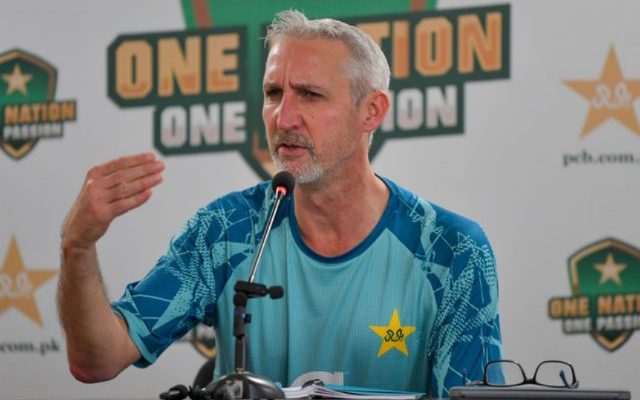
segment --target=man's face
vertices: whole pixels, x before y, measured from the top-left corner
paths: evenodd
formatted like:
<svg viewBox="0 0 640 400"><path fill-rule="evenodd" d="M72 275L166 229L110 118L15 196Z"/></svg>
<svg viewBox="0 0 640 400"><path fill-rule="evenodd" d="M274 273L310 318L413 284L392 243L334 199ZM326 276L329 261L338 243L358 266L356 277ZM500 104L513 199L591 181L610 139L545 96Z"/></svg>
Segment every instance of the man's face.
<svg viewBox="0 0 640 400"><path fill-rule="evenodd" d="M299 184L313 183L329 174L336 175L349 166L349 162L354 160L362 138L362 132L358 132L358 109L353 101L349 81L344 69L349 53L344 44L335 40L320 39L308 40L285 37L277 41L271 49L267 60L263 84L264 101L262 114L266 130L270 153L277 167L291 172Z"/></svg>

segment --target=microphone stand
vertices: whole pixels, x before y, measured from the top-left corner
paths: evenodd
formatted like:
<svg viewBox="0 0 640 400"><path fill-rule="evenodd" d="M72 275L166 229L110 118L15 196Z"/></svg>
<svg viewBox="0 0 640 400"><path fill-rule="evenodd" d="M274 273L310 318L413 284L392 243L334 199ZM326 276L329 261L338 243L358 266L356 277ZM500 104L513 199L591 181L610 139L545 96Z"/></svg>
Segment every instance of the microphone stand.
<svg viewBox="0 0 640 400"><path fill-rule="evenodd" d="M255 257L249 277L247 281L237 281L234 287L234 311L233 334L235 338L235 373L228 374L209 384L197 394L199 399L207 400L264 399L285 399L283 391L272 382L265 378L247 371L248 337L246 333L246 325L251 322L251 315L246 310L248 299L269 296L273 299L277 299L283 296L283 288L279 286L268 287L263 284L254 282L256 271L278 210L283 199L290 191L281 185L274 188L275 194L275 203L271 210L266 228Z"/></svg>

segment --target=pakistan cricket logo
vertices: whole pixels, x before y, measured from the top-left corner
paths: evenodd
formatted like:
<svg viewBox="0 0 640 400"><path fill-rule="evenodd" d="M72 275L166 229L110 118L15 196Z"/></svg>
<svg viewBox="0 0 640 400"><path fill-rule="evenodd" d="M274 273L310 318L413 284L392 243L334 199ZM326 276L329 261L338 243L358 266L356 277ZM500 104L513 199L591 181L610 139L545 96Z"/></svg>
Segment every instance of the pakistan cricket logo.
<svg viewBox="0 0 640 400"><path fill-rule="evenodd" d="M63 122L76 120L76 101L55 101L57 73L54 67L39 57L21 50L16 49L0 54L0 148L13 159L18 160L26 156L34 147L40 139L61 138L63 134Z"/></svg>
<svg viewBox="0 0 640 400"><path fill-rule="evenodd" d="M362 1L324 0L274 0L258 2L214 0L183 0L181 3L187 30L167 32L126 34L116 37L108 47L108 95L121 108L153 107L153 142L156 149L166 157L200 153L238 152L261 178L267 178L275 172L267 146L261 117L262 99L262 77L267 51L260 39L276 13L291 8L303 10L310 18L333 17L353 25L370 35L385 53L391 68L390 98L391 106L387 117L374 136L370 154L372 160L386 140L465 133L464 110L465 88L467 82L507 79L510 73L510 5L499 5L443 10L437 10L437 0L399 2L395 0Z"/></svg>
<svg viewBox="0 0 640 400"><path fill-rule="evenodd" d="M633 331L640 328L640 250L615 238L607 238L587 246L569 257L568 264L572 296L552 298L548 304L548 311L551 319L562 321L562 329L565 334L589 333L599 345L609 351L617 350L629 339Z"/></svg>

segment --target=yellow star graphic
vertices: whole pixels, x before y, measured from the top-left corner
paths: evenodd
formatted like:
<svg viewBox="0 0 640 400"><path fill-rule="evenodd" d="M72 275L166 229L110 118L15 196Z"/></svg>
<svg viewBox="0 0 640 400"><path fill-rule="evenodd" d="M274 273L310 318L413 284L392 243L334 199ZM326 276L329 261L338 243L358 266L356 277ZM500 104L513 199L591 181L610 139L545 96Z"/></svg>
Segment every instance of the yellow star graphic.
<svg viewBox="0 0 640 400"><path fill-rule="evenodd" d="M570 88L589 101L590 107L580 137L584 137L603 122L610 118L615 119L640 136L640 126L632 104L640 94L640 80L632 80L624 78L613 46L611 46L608 53L600 78L596 80L573 80L563 82Z"/></svg>
<svg viewBox="0 0 640 400"><path fill-rule="evenodd" d="M15 237L12 237L9 246L7 254L0 270L0 316L9 308L13 306L41 327L43 326L41 316L34 297L34 293L36 289L55 276L59 272L56 270L26 270Z"/></svg>
<svg viewBox="0 0 640 400"><path fill-rule="evenodd" d="M606 263L596 263L593 267L601 273L599 284L600 286L608 281L612 281L618 285L622 284L620 276L620 273L627 268L626 264L616 264L612 253L609 253L605 262Z"/></svg>
<svg viewBox="0 0 640 400"><path fill-rule="evenodd" d="M3 74L2 79L7 82L8 86L6 96L16 91L20 91L23 95L27 95L27 83L33 78L32 74L23 74L19 65L20 64L15 64L13 70L11 74Z"/></svg>
<svg viewBox="0 0 640 400"><path fill-rule="evenodd" d="M377 355L378 359L380 357L390 350L394 348L398 350L406 356L408 356L408 351L405 340L410 335L415 332L415 326L402 326L397 309L395 309L387 326L376 326L370 325L369 328L375 333L383 339Z"/></svg>

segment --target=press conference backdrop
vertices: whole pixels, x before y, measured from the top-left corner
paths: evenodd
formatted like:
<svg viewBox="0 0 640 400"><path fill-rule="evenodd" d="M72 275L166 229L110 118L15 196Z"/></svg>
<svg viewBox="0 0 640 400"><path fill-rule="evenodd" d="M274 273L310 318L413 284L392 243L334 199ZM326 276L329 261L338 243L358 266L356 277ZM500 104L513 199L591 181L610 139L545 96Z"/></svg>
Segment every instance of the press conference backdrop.
<svg viewBox="0 0 640 400"><path fill-rule="evenodd" d="M165 250L170 238L199 207L225 193L253 185L271 174L260 118L260 78L265 54L259 38L274 12L294 5L314 16L337 16L366 30L381 44L392 65L392 113L375 137L372 152L374 170L432 201L479 221L491 239L498 263L504 356L519 361L530 371L545 358L572 362L583 387L623 387L640 393L636 361L640 359L640 337L633 332L640 326L640 222L638 216L640 165L640 27L638 1L455 1L451 0L351 2L303 1L108 1L3 1L0 13L0 148L0 399L152 398L175 383L190 383L213 346L204 330L175 344L152 366L144 370L129 368L114 381L88 386L74 381L67 369L64 340L56 314L55 293L59 270L59 230L90 166L125 154L153 150L166 162L165 180L148 204L116 220L98 246L105 283L112 298L119 297L125 284L141 278Z"/></svg>

